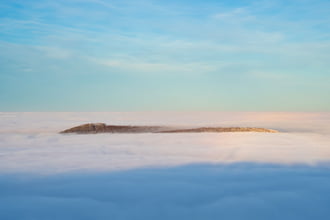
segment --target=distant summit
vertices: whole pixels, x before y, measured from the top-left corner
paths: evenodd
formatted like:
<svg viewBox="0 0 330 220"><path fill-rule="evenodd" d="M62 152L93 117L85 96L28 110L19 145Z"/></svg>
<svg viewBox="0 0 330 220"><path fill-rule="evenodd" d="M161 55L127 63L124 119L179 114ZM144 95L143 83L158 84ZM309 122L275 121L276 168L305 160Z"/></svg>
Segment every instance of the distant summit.
<svg viewBox="0 0 330 220"><path fill-rule="evenodd" d="M107 125L104 123L88 123L71 128L60 132L61 133L73 133L84 134L107 133L195 133L212 132L216 133L223 132L258 132L275 133L279 132L276 130L268 129L264 128L244 127L209 127L187 128L172 127L160 126L137 126L115 125Z"/></svg>

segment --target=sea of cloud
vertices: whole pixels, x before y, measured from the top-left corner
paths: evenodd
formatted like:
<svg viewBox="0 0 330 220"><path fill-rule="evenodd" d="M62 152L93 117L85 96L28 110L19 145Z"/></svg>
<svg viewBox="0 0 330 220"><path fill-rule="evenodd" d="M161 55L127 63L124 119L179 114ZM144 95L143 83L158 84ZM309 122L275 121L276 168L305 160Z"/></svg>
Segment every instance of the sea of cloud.
<svg viewBox="0 0 330 220"><path fill-rule="evenodd" d="M329 218L330 190L330 113L219 113L215 112L203 113L146 112L142 113L55 113L0 113L0 211L0 219L325 219ZM64 135L57 132L87 122L104 122L108 124L142 125L253 126L278 129L281 133L234 133L122 134Z"/></svg>

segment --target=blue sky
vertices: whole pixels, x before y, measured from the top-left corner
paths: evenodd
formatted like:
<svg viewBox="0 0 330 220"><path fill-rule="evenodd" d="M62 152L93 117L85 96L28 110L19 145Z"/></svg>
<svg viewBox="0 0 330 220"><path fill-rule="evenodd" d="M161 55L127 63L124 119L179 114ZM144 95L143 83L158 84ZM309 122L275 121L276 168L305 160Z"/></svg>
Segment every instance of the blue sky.
<svg viewBox="0 0 330 220"><path fill-rule="evenodd" d="M103 0L60 0L56 1L44 0L0 0L0 111L146 111L150 110L265 111L330 111L330 2L325 0L296 0L224 1L206 0L202 1L172 0L111 1Z"/></svg>

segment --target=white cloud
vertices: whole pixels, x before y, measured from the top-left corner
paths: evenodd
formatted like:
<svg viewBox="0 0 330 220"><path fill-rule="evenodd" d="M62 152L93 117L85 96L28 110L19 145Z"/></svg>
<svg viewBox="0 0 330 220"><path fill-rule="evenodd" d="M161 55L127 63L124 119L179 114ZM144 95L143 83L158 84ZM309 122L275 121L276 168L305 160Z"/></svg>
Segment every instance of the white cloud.
<svg viewBox="0 0 330 220"><path fill-rule="evenodd" d="M248 10L247 8L234 8L236 9L231 9L226 11L215 14L213 17L221 21L226 22L232 23L239 22L245 22L252 21L256 19L256 17L251 14Z"/></svg>
<svg viewBox="0 0 330 220"><path fill-rule="evenodd" d="M98 59L91 59L98 63L110 67L117 68L128 71L134 74L137 72L150 73L162 73L169 74L174 72L175 73L183 74L188 73L194 73L199 74L215 70L215 66L209 64L197 63L173 63L175 62L167 63L148 62L136 59L132 60L129 58L126 60L106 59L102 60Z"/></svg>
<svg viewBox="0 0 330 220"><path fill-rule="evenodd" d="M329 115L325 113L316 114L254 113L238 113L234 114L218 113L200 114L174 113L73 113L20 113L14 114L1 113L1 123L6 125L0 131L2 142L0 146L1 150L1 157L0 172L17 172L21 171L39 173L66 172L74 170L116 170L131 169L149 166L173 166L194 163L209 163L258 162L268 163L295 164L299 163L316 164L330 159L330 152L328 146L330 138L327 134L330 130L328 125ZM183 134L131 134L70 135L61 135L56 133L64 129L88 122L104 122L110 124L143 124L156 125L235 126L245 126L273 128L285 132L276 134L258 133L219 133Z"/></svg>

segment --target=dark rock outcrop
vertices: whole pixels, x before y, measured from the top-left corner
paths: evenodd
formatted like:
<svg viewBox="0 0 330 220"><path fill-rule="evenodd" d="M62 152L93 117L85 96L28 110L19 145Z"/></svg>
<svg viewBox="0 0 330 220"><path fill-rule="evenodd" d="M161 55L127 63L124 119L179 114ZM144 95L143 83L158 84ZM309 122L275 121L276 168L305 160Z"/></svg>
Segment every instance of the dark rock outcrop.
<svg viewBox="0 0 330 220"><path fill-rule="evenodd" d="M103 123L88 123L90 124L85 124L65 130L59 133L77 133L82 134L105 133L191 133L214 132L258 132L277 133L278 131L270 129L263 128L245 127L211 127L189 128L168 127L162 126L134 126L112 125L107 125Z"/></svg>

